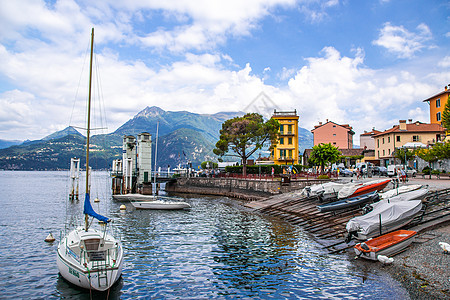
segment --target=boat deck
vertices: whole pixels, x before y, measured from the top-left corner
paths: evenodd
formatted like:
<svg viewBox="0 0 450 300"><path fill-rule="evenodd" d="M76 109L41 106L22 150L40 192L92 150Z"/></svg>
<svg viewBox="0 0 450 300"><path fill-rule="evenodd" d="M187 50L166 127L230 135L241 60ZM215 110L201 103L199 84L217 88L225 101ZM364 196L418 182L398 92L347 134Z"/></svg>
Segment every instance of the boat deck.
<svg viewBox="0 0 450 300"><path fill-rule="evenodd" d="M355 242L345 243L345 239L347 235L346 226L347 222L352 218L363 214L362 207L356 207L329 212L319 212L317 206L323 204L317 196L309 197L300 196L300 193L293 192L285 194L277 195L261 201L256 201L245 204L245 206L256 210L262 213L285 220L292 224L300 226L311 234L315 236L316 240L324 246L331 253L340 252L354 246ZM404 228L420 232L425 230L431 226L450 220L450 188L442 190L431 192L427 195L423 201L424 207L420 215Z"/></svg>

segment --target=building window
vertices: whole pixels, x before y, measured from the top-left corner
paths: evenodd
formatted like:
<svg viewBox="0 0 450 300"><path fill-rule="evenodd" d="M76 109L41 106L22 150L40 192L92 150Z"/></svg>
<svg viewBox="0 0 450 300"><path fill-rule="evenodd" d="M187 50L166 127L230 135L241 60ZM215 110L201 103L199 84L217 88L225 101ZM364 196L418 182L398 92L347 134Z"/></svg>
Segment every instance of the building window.
<svg viewBox="0 0 450 300"><path fill-rule="evenodd" d="M388 138L388 143L390 143L390 135Z"/></svg>
<svg viewBox="0 0 450 300"><path fill-rule="evenodd" d="M377 154L377 156L380 157L380 151L378 149Z"/></svg>
<svg viewBox="0 0 450 300"><path fill-rule="evenodd" d="M378 138L377 140L377 147L381 146L380 145L380 142L379 144L380 140Z"/></svg>
<svg viewBox="0 0 450 300"><path fill-rule="evenodd" d="M336 142L333 142L333 145L336 145Z"/></svg>
<svg viewBox="0 0 450 300"><path fill-rule="evenodd" d="M383 156L385 156L385 150L383 150Z"/></svg>
<svg viewBox="0 0 450 300"><path fill-rule="evenodd" d="M336 128L336 125L333 125L333 128Z"/></svg>
<svg viewBox="0 0 450 300"><path fill-rule="evenodd" d="M280 133L283 134L284 126L285 125L280 125Z"/></svg>
<svg viewBox="0 0 450 300"><path fill-rule="evenodd" d="M291 145L292 145L292 138L288 138L288 144Z"/></svg>
<svg viewBox="0 0 450 300"><path fill-rule="evenodd" d="M280 158L284 158L286 155L286 150L285 149L281 149L280 151L279 149L280 154Z"/></svg>
<svg viewBox="0 0 450 300"><path fill-rule="evenodd" d="M385 144L385 140L386 139L382 138L382 143Z"/></svg>
<svg viewBox="0 0 450 300"><path fill-rule="evenodd" d="M391 149L389 149L388 153L389 151L389 156L391 153Z"/></svg>
<svg viewBox="0 0 450 300"><path fill-rule="evenodd" d="M283 145L284 143L284 138L280 138L280 144Z"/></svg>
<svg viewBox="0 0 450 300"><path fill-rule="evenodd" d="M289 157L292 157L292 150L288 150Z"/></svg>
<svg viewBox="0 0 450 300"><path fill-rule="evenodd" d="M292 125L288 125L288 133L291 134L292 132Z"/></svg>
<svg viewBox="0 0 450 300"><path fill-rule="evenodd" d="M441 112L438 112L436 115L436 119L438 122L441 121Z"/></svg>
<svg viewBox="0 0 450 300"><path fill-rule="evenodd" d="M419 142L419 136L418 135L414 135L412 138L413 142Z"/></svg>
<svg viewBox="0 0 450 300"><path fill-rule="evenodd" d="M396 141L399 142L401 141L400 136L396 136Z"/></svg>
<svg viewBox="0 0 450 300"><path fill-rule="evenodd" d="M442 107L441 106L441 102L439 97L436 101L436 108Z"/></svg>

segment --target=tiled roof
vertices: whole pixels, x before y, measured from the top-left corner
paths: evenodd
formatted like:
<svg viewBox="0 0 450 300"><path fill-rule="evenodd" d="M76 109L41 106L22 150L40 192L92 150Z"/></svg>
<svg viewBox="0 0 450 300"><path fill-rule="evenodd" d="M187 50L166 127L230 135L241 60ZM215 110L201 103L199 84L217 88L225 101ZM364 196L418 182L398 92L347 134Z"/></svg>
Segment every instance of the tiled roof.
<svg viewBox="0 0 450 300"><path fill-rule="evenodd" d="M363 133L364 134L360 134L360 136L368 136L375 135L383 132L381 132L381 131L373 129L372 131Z"/></svg>
<svg viewBox="0 0 450 300"><path fill-rule="evenodd" d="M331 121L327 121L326 123L318 125L315 125L313 130L310 131L312 131L316 130L316 129L325 125L329 123L332 123L336 125L344 128L348 130L349 132L350 130L350 133L354 134L354 133L351 126L348 124L341 125Z"/></svg>
<svg viewBox="0 0 450 300"><path fill-rule="evenodd" d="M423 102L425 102L429 101L434 98L437 97L438 97L444 94L448 94L450 93L450 89L448 89L444 91L437 94L433 96L428 98L428 99L423 100Z"/></svg>
<svg viewBox="0 0 450 300"><path fill-rule="evenodd" d="M374 137L380 136L395 132L406 132L410 133L421 132L443 132L445 131L443 127L439 124L430 124L418 122L416 122L412 123L406 124L406 130L400 130L400 126L398 125L393 126L393 127L378 134L374 135Z"/></svg>

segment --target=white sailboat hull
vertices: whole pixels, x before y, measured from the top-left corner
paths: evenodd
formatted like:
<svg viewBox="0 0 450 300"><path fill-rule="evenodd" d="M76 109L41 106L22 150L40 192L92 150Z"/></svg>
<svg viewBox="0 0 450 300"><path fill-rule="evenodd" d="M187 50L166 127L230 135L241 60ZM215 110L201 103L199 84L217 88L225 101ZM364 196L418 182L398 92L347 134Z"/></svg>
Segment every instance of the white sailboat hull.
<svg viewBox="0 0 450 300"><path fill-rule="evenodd" d="M57 255L57 264L59 272L64 279L77 286L85 289L99 291L106 291L114 285L121 276L123 263L123 250L119 242L107 234L102 241L103 232L101 231L90 229L86 233L81 227L72 231L65 237L61 241L58 246ZM93 239L101 239L100 245L113 245L113 247L108 249L105 248L100 251L91 251L91 253L84 251L85 247L77 247L83 244L83 240L91 240ZM77 240L77 236L82 238Z"/></svg>

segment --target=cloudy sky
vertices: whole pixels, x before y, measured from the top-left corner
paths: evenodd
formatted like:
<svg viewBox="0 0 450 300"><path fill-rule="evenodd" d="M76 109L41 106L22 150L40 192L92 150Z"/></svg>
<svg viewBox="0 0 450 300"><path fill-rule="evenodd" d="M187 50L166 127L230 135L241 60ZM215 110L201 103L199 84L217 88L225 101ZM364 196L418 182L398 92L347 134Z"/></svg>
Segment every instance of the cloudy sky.
<svg viewBox="0 0 450 300"><path fill-rule="evenodd" d="M428 107L422 100L441 91L450 81L450 2L434 0L226 0L126 0L51 0L0 0L0 139L39 139L78 121L73 112L74 101L85 94L86 85L82 83L91 28L95 28L95 51L100 72L98 76L101 86L98 93L102 95L110 132L147 106L157 106L170 111L186 110L198 113L214 113L222 111L242 111L273 103L280 110L298 109L300 126L309 129L325 119L354 126L356 144L364 130L385 130L398 123L399 118L429 122ZM252 102L262 93L270 100Z"/></svg>

